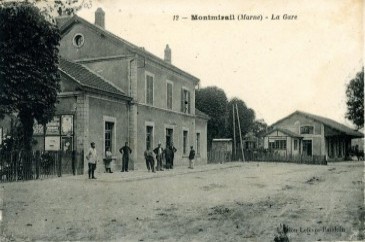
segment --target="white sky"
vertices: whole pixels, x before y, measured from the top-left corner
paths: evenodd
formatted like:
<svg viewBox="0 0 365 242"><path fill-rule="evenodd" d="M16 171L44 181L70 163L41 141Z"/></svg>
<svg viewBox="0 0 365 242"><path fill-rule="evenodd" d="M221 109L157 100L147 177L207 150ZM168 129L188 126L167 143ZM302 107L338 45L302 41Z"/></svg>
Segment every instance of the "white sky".
<svg viewBox="0 0 365 242"><path fill-rule="evenodd" d="M229 99L236 96L244 100L249 107L255 110L257 118L263 118L269 125L296 110L300 110L327 117L346 124L351 125L344 117L346 110L346 85L363 66L363 22L364 2L360 0L331 0L311 1L295 0L257 1L241 0L225 1L193 0L177 1L169 0L143 1L131 1L93 0L91 8L81 10L78 15L93 23L95 10L101 6L106 13L106 29L111 32L163 58L164 49L167 43L172 50L172 60L173 64L199 78L203 87L214 85L224 89ZM269 19L261 21L190 21L191 14L210 15L242 14L267 16ZM297 21L282 20L276 21L270 20L272 14L279 15L297 15ZM179 15L180 21L173 21L173 15ZM91 0L84 0L85 4ZM187 20L180 19L185 16Z"/></svg>

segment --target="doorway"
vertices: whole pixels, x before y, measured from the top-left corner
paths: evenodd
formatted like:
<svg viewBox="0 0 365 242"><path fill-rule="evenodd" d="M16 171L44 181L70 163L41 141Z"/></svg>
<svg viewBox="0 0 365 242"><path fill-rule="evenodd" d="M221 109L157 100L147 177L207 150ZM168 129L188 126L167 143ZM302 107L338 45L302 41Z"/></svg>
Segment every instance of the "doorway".
<svg viewBox="0 0 365 242"><path fill-rule="evenodd" d="M303 140L303 154L308 156L312 156L312 140Z"/></svg>
<svg viewBox="0 0 365 242"><path fill-rule="evenodd" d="M173 129L167 128L166 129L166 146L170 146L172 144L173 140Z"/></svg>

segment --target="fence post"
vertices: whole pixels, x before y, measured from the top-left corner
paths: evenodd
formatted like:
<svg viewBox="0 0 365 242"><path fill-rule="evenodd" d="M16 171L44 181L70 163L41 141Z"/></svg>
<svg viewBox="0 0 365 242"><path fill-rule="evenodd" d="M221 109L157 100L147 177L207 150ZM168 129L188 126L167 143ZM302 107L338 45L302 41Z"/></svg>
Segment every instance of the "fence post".
<svg viewBox="0 0 365 242"><path fill-rule="evenodd" d="M35 154L35 159L36 165L35 163L36 167L36 179L39 179L40 173L40 152L38 149Z"/></svg>
<svg viewBox="0 0 365 242"><path fill-rule="evenodd" d="M75 174L75 170L76 156L76 152L74 149L72 152L71 159L72 173L74 176Z"/></svg>
<svg viewBox="0 0 365 242"><path fill-rule="evenodd" d="M63 153L62 151L58 151L59 156L58 159L59 157L58 162L58 177L61 177L62 175L62 157Z"/></svg>

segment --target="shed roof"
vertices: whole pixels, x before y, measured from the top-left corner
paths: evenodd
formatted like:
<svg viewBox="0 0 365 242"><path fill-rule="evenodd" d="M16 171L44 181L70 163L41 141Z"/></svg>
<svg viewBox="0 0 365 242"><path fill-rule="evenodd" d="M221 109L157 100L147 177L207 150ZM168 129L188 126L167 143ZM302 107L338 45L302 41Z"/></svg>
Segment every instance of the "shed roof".
<svg viewBox="0 0 365 242"><path fill-rule="evenodd" d="M303 138L302 136L298 134L287 129L275 127L275 128L269 131L262 136L267 136L267 135L272 133L276 131L279 131L286 134L291 137L298 138Z"/></svg>
<svg viewBox="0 0 365 242"><path fill-rule="evenodd" d="M201 111L196 108L195 109L195 115L200 118L202 118L208 120L210 119L210 116Z"/></svg>
<svg viewBox="0 0 365 242"><path fill-rule="evenodd" d="M80 64L75 63L60 57L59 62L59 69L65 73L66 75L70 77L80 85L83 87L91 88L97 90L104 92L118 95L122 96L127 97L124 91L117 87L113 84L84 66Z"/></svg>
<svg viewBox="0 0 365 242"><path fill-rule="evenodd" d="M218 139L214 139L211 141L216 142L225 142L232 141L232 139L228 138L220 138Z"/></svg>
<svg viewBox="0 0 365 242"><path fill-rule="evenodd" d="M301 115L310 119L314 120L323 124L346 135L354 137L364 137L364 134L359 132L331 119L316 115L300 111L295 111L295 112L283 118L271 125L271 127L275 126L276 125L282 121L296 114Z"/></svg>

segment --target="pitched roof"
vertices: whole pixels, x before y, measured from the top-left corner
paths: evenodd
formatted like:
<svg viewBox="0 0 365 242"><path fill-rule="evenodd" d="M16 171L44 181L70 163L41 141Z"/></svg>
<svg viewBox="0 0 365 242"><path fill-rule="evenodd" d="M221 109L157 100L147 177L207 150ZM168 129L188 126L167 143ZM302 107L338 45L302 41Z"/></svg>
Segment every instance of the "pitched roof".
<svg viewBox="0 0 365 242"><path fill-rule="evenodd" d="M210 118L210 116L201 111L196 108L195 109L195 115L198 117L209 120Z"/></svg>
<svg viewBox="0 0 365 242"><path fill-rule="evenodd" d="M271 127L275 126L278 123L296 114L301 115L321 123L333 129L350 136L357 137L364 137L364 134L354 130L342 124L331 119L316 115L300 111L295 111L295 112L271 125Z"/></svg>
<svg viewBox="0 0 365 242"><path fill-rule="evenodd" d="M60 32L62 36L63 36L72 25L79 22L84 24L97 32L101 33L107 37L108 37L120 44L122 44L128 47L131 51L148 58L162 65L171 70L179 73L195 81L195 84L198 84L200 80L196 77L186 72L171 64L166 62L162 59L151 53L142 48L135 45L110 32L99 26L91 23L80 17L76 15L74 15L74 16L65 22L63 24L60 28Z"/></svg>
<svg viewBox="0 0 365 242"><path fill-rule="evenodd" d="M265 133L263 136L266 136L271 133L275 131L279 131L288 135L291 137L298 138L303 138L302 136L298 134L287 129L286 129L275 127L275 128Z"/></svg>
<svg viewBox="0 0 365 242"><path fill-rule="evenodd" d="M114 85L95 73L90 70L84 66L80 64L75 63L60 57L59 62L59 69L74 80L81 86L101 91L122 96L127 97L124 91Z"/></svg>

